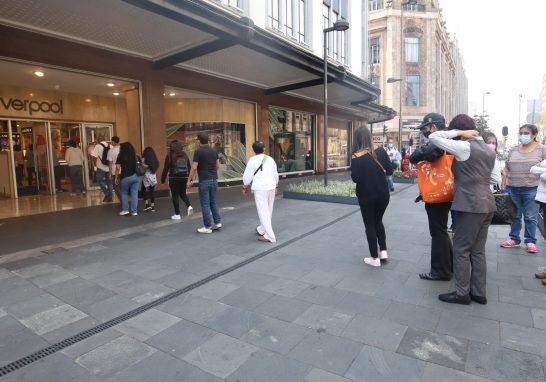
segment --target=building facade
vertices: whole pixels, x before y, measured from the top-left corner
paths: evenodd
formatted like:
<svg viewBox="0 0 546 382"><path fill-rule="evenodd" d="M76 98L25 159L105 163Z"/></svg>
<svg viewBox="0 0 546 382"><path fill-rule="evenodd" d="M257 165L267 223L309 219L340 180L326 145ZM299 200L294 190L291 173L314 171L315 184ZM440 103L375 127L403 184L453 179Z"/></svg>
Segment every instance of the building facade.
<svg viewBox="0 0 546 382"><path fill-rule="evenodd" d="M76 138L87 159L84 169L87 188L96 188L96 175L90 154L96 144L115 135L132 143L139 154L144 147L153 147L159 158L164 158L172 140L180 140L191 159L196 148L196 136L201 131L208 132L213 146L220 152L219 180L222 185L240 183L254 140L266 142L267 153L275 159L282 176L303 176L331 169L347 169L350 165L350 145L353 131L360 126L392 119L396 112L376 101L382 92L362 77L363 36L367 35L367 23L363 21L361 0L186 0L168 1L146 0L72 0L68 2L57 0L0 0L0 197L15 198L38 194L55 196L69 189L68 171L64 156L70 139ZM323 29L342 17L350 22L349 31L328 33L328 132L324 135L323 90ZM157 185L156 193L168 196L167 186ZM323 166L326 153L328 169ZM328 151L324 153L325 139Z"/></svg>
<svg viewBox="0 0 546 382"><path fill-rule="evenodd" d="M468 113L468 82L464 67L464 63L457 39L450 35L437 0L419 0L417 5L406 5L404 9L404 24L403 37L401 41L401 8L402 0L363 0L368 7L369 29L369 55L364 62L370 82L382 90L379 102L399 111L401 92L402 98L404 135L403 143L412 136L415 141L419 141L418 133L412 132L411 128L418 125L425 115L431 112L443 113L448 123L456 114ZM399 116L385 123L385 129L388 135L398 139ZM379 141L383 130L381 125L373 131ZM389 77L402 81L388 83Z"/></svg>
<svg viewBox="0 0 546 382"><path fill-rule="evenodd" d="M542 110L546 110L546 74L544 74L542 81L542 85L540 95L541 100L542 98Z"/></svg>

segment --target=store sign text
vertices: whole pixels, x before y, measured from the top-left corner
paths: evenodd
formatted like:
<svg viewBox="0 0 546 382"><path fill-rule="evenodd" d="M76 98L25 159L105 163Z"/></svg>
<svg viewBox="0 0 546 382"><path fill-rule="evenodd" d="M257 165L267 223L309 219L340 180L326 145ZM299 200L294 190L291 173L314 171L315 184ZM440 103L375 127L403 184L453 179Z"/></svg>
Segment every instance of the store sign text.
<svg viewBox="0 0 546 382"><path fill-rule="evenodd" d="M2 98L0 96L0 101L6 111L11 108L17 111L28 111L30 115L37 112L42 112L46 113L50 112L55 113L59 113L63 114L63 107L62 100L59 101L59 103L55 103L41 102L25 100L14 99L10 98L7 102Z"/></svg>

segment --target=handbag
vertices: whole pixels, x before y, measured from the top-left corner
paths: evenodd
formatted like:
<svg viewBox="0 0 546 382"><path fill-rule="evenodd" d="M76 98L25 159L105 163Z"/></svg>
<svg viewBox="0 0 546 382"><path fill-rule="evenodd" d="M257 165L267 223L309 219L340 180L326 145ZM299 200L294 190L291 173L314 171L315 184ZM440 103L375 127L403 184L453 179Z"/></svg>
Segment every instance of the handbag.
<svg viewBox="0 0 546 382"><path fill-rule="evenodd" d="M491 225L511 225L515 223L518 208L511 194L498 192L494 194L495 202L497 210L494 214Z"/></svg>
<svg viewBox="0 0 546 382"><path fill-rule="evenodd" d="M135 173L139 176L144 176L146 173L146 169L141 162L139 157L136 154L135 156L136 164L135 169Z"/></svg>
<svg viewBox="0 0 546 382"><path fill-rule="evenodd" d="M423 200L427 203L431 204L448 202L453 201L454 178L451 169L454 156L445 154L434 162L424 161L417 165L418 170L418 186Z"/></svg>

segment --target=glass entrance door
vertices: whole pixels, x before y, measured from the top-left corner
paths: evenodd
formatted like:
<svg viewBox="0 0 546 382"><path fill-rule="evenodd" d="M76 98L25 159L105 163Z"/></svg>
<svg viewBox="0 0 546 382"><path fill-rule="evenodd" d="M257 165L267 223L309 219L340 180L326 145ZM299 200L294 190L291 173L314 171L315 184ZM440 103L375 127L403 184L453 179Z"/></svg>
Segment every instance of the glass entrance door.
<svg viewBox="0 0 546 382"><path fill-rule="evenodd" d="M92 157L93 150L98 143L105 141L111 143L111 140L113 132L113 126L109 125L83 124L84 149L83 150L87 160L87 164L85 170L85 174L88 189L95 189L99 188L96 175L96 168Z"/></svg>
<svg viewBox="0 0 546 382"><path fill-rule="evenodd" d="M38 193L43 194L53 194L55 189L51 169L51 151L49 135L48 123L44 122L33 123L32 129L32 133L34 145L34 149L35 169Z"/></svg>
<svg viewBox="0 0 546 382"><path fill-rule="evenodd" d="M66 152L69 146L69 141L73 139L77 146L77 147L81 147L82 129L81 124L75 123L70 123L50 122L50 129L51 155L52 159L54 183L55 187L55 193L69 192L71 190L70 183L70 176L67 162L66 161Z"/></svg>

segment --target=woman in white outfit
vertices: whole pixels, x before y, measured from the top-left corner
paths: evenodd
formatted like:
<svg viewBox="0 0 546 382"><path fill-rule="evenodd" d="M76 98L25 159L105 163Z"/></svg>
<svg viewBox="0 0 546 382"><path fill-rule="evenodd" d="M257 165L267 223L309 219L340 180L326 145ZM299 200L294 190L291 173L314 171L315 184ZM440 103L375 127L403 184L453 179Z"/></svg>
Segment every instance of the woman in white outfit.
<svg viewBox="0 0 546 382"><path fill-rule="evenodd" d="M254 194L258 213L261 225L255 229L260 236L257 240L268 242L277 242L274 234L271 221L275 196L277 193L277 187L279 179L276 162L270 157L264 154L264 146L263 142L257 141L252 146L256 155L250 158L247 164L243 179L243 195L246 196L248 185L252 184L251 188Z"/></svg>

